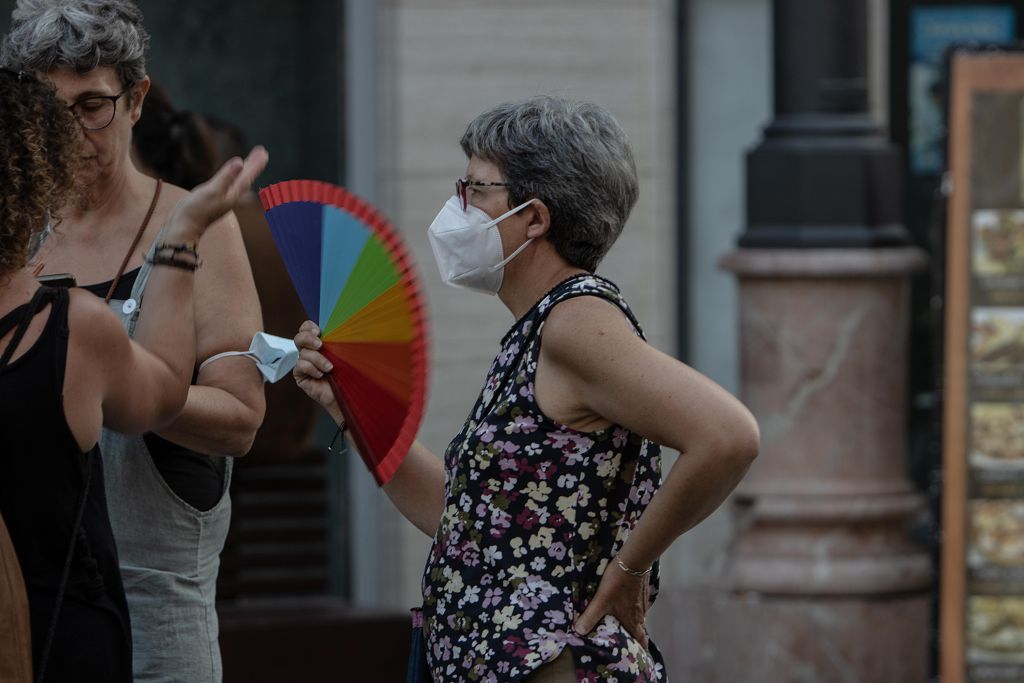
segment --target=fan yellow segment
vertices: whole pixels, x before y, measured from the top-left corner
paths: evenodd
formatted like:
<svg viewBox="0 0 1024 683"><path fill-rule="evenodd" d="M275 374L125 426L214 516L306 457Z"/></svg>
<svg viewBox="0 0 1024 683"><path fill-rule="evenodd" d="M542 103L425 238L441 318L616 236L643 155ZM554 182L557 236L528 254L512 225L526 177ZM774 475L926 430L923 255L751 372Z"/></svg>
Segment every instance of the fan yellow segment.
<svg viewBox="0 0 1024 683"><path fill-rule="evenodd" d="M388 289L323 338L325 342L407 342L413 339L413 323L409 308L409 303L405 286L400 281Z"/></svg>

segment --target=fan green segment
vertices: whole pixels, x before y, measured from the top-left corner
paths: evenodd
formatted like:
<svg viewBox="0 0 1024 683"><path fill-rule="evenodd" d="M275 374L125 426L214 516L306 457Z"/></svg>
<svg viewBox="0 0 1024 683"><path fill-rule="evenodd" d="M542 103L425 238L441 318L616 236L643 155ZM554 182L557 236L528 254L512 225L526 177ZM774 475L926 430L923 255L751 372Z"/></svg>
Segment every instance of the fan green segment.
<svg viewBox="0 0 1024 683"><path fill-rule="evenodd" d="M323 334L331 332L399 281L401 275L396 269L392 259L381 242L372 238L365 245L339 297L338 301L329 318Z"/></svg>

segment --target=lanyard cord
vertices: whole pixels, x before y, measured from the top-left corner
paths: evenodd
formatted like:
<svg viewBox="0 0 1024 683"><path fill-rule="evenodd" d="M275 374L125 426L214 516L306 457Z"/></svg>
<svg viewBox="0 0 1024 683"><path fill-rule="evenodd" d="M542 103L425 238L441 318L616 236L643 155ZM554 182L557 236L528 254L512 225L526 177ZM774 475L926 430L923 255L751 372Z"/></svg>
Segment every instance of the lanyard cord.
<svg viewBox="0 0 1024 683"><path fill-rule="evenodd" d="M121 278L147 227L157 206L161 191L163 181L159 177L156 181L156 186L152 200L147 212L133 240L129 249L125 255L119 268L104 299L104 303L108 303L111 299Z"/></svg>

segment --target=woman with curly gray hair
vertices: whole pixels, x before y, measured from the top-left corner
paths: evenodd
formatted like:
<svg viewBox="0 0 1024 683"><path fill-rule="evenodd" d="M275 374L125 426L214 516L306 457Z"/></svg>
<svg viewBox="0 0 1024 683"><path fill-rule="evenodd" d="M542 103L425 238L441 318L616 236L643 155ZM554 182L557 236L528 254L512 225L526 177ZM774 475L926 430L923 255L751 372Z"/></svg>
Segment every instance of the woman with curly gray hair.
<svg viewBox="0 0 1024 683"><path fill-rule="evenodd" d="M27 265L45 234L62 235L65 225L51 230L50 223L60 220L56 211L74 195L80 127L49 85L24 72L0 69L0 268L0 442L5 456L0 459L0 516L5 521L27 593L34 679L67 682L131 682L132 664L129 616L104 494L104 467L99 440L102 427L136 434L171 422L184 405L194 362L195 338L192 303L195 262L180 246L194 243L246 190L267 159L259 149L244 164L236 158L171 212L162 233L174 257L155 256L148 306L156 313L139 322L134 343L108 308L88 292L40 285ZM10 559L0 546L0 579L7 579ZM16 610L17 604L0 589L0 611ZM11 655L8 643L0 641L0 654ZM0 665L0 673L10 673L10 660ZM0 628L0 639L12 634ZM174 314L175 324L163 322Z"/></svg>
<svg viewBox="0 0 1024 683"><path fill-rule="evenodd" d="M223 351L247 348L261 325L259 306L238 223L230 212L209 230L202 242L203 264L195 273L194 351L196 362L186 404L179 417L156 433L130 437L105 429L101 441L108 473L106 490L131 616L136 681L220 681L221 674L214 595L219 562L230 519L231 457L247 453L264 413L262 378L251 362L233 356L199 368L203 361ZM143 174L131 161L132 128L140 115L150 83L144 57L149 40L139 9L129 0L19 0L0 53L0 62L54 84L59 98L76 118L80 134L78 176L86 190L77 202L63 208L63 229L45 244L32 263L37 274L70 273L89 291L106 301L131 333L148 317L161 314L150 305L152 258L161 256L161 224L188 192ZM176 316L162 322L180 324Z"/></svg>
<svg viewBox="0 0 1024 683"><path fill-rule="evenodd" d="M657 559L677 537L709 515L738 483L758 451L758 429L752 416L734 397L687 366L648 345L619 288L593 272L619 236L639 193L633 156L622 129L608 111L593 104L543 97L496 107L472 120L460 141L469 165L428 232L442 278L450 284L497 296L515 318L465 424L440 459L416 442L385 491L403 515L434 540L422 579L427 668L435 682L664 681L663 661L646 634L645 617L657 591ZM330 370L314 324L307 320L296 337L301 357L294 371L298 383L341 424L342 417L324 374ZM662 484L659 443L683 453Z"/></svg>

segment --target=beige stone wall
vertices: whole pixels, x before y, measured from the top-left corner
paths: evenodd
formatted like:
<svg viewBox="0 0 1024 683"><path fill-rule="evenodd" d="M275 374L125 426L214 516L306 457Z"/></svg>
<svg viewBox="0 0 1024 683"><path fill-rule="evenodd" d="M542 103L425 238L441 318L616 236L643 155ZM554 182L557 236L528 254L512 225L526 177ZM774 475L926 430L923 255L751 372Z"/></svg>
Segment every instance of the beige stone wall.
<svg viewBox="0 0 1024 683"><path fill-rule="evenodd" d="M619 283L655 345L671 353L674 346L675 275L674 250L674 3L670 0L520 0L500 3L463 0L390 0L378 4L379 201L405 235L420 265L429 300L432 329L431 393L420 439L440 453L460 427L475 398L498 343L513 320L498 299L448 288L439 281L426 235L431 220L454 190L454 179L464 174L465 161L457 142L469 119L492 105L537 94L553 94L595 101L609 108L621 122L635 146L642 196L621 238L599 271ZM430 541L395 515L381 495L379 514L383 517L381 544L382 593L377 602L404 608L418 603L420 574Z"/></svg>

